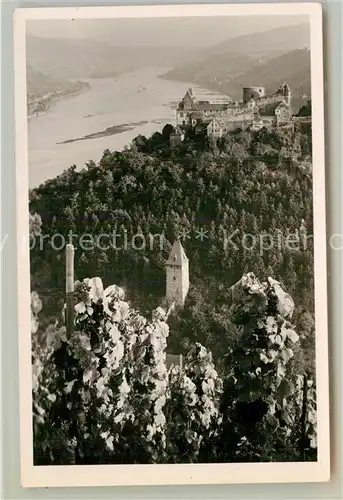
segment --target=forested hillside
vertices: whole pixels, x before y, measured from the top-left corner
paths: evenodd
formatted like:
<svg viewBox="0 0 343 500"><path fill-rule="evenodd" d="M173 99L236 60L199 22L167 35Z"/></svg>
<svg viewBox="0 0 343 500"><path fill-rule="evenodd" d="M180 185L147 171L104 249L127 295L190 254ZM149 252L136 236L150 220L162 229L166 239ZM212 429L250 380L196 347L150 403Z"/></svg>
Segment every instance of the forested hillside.
<svg viewBox="0 0 343 500"><path fill-rule="evenodd" d="M100 276L106 285L114 283L124 287L128 300L144 314L163 302L165 290L165 262L171 242L184 234L183 245L190 261L190 290L184 310L172 318L168 350L176 353L186 351L196 340L211 349L216 358L221 358L235 334L235 329L227 317L228 288L248 271L278 279L294 298L297 305L294 317L303 334L302 338L310 366L314 347L313 294L312 209L311 131L286 132L261 130L257 133L239 132L210 143L204 138L188 137L178 148L170 149L169 142L170 126L166 126L161 134L156 132L151 138L137 137L131 147L121 152L107 150L98 164L91 162L81 171L72 166L58 177L42 185L30 193L30 212L40 214L42 221L42 235L51 235L43 243L32 245L31 256L32 287L42 298L46 317L58 314L64 302L65 270L65 252L51 248L51 236L56 234L68 236L69 230L75 234L73 242L78 248L78 238L88 234L83 250L76 248L75 272L77 280L89 276ZM93 242L97 236L105 234L101 248ZM159 234L166 237L166 243L161 248ZM54 241L55 246L62 244L60 235ZM152 248L149 242L149 234L154 235ZM115 230L117 235L114 246L112 235ZM288 243L298 235L299 242ZM140 248L145 238L145 248Z"/></svg>

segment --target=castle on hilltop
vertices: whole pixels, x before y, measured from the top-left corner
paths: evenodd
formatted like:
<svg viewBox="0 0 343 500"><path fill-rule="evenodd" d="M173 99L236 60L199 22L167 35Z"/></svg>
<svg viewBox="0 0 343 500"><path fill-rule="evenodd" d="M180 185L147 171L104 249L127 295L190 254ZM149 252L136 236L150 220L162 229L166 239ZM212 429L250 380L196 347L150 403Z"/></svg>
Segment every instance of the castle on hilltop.
<svg viewBox="0 0 343 500"><path fill-rule="evenodd" d="M174 243L170 251L168 259L166 263L166 299L169 304L181 307L183 306L189 290L189 262L182 245L178 239Z"/></svg>
<svg viewBox="0 0 343 500"><path fill-rule="evenodd" d="M171 141L180 142L184 139L184 129L191 128L197 133L205 132L207 136L220 137L239 128L257 131L264 127L293 127L292 120L291 91L287 83L283 83L274 93L267 95L264 86L247 86L242 88L242 100L234 102L229 96L220 93L198 88L190 88L178 105L176 112L176 128Z"/></svg>

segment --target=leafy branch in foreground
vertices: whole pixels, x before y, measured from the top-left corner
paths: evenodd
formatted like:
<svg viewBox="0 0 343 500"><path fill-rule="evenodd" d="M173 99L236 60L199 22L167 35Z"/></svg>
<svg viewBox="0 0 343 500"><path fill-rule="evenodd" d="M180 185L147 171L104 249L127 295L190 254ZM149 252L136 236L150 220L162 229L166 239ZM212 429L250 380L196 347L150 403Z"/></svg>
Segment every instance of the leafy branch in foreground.
<svg viewBox="0 0 343 500"><path fill-rule="evenodd" d="M260 282L252 273L248 273L231 289L232 299L231 311L233 323L241 326L242 332L235 345L230 349L225 361L224 394L222 402L223 426L227 431L222 434L223 453L234 461L264 461L297 458L304 455L305 449L310 450L315 441L315 430L312 425L315 406L313 389L304 409L303 399L308 389L307 378L292 367L292 359L296 357L299 337L290 321L294 310L294 303L290 295L285 292L277 281L269 277L266 282ZM309 423L306 428L302 424L303 419Z"/></svg>
<svg viewBox="0 0 343 500"><path fill-rule="evenodd" d="M115 285L104 288L100 278L86 279L75 284L75 328L68 338L64 327L52 322L45 330L39 326L39 314L43 304L35 292L31 294L32 330L34 445L35 464L159 463L288 460L316 459L316 408L314 383L299 369L297 363L299 337L290 321L294 306L293 300L273 278L262 283L249 272L230 290L229 315L240 333L226 357L224 366L216 367L209 351L199 343L194 343L185 359L184 366L167 370L165 352L169 331L166 312L161 308L155 309L150 318L142 316L125 301L123 290Z"/></svg>

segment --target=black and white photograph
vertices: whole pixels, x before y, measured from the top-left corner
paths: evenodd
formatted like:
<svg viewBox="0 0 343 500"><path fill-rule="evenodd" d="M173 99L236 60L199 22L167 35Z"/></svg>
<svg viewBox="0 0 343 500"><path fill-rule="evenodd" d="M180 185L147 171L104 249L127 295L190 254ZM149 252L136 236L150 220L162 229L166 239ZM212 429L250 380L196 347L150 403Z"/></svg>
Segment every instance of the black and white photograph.
<svg viewBox="0 0 343 500"><path fill-rule="evenodd" d="M33 486L71 485L75 464L88 485L135 484L135 466L137 484L178 483L177 474L182 476L179 482L320 481L329 476L327 368L325 218L321 29L320 4L244 5L208 6L197 16L197 6L98 8L29 9L17 18L16 107L17 117L17 180L25 248L20 263L23 274L20 343L21 354L22 462L29 461L25 482ZM87 478L88 466L99 466L103 483ZM218 472L205 468L218 463ZM169 467L140 469L140 465Z"/></svg>

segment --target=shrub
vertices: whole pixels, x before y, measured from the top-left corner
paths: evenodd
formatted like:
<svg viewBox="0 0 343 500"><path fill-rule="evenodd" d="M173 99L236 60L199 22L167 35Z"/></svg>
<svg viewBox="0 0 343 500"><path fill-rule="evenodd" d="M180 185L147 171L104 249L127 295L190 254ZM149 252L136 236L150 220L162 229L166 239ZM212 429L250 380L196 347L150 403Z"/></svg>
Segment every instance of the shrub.
<svg viewBox="0 0 343 500"><path fill-rule="evenodd" d="M313 460L316 456L316 402L315 385L308 375L300 370L295 362L299 337L290 321L293 313L294 301L272 277L261 283L252 273L247 273L227 294L230 320L237 330L234 344L226 356L221 378L214 364L211 352L196 341L185 358L185 365L167 370L165 353L169 331L166 311L161 308L154 309L150 319L142 316L125 301L124 290L114 285L104 289L100 278L86 279L75 284L75 329L67 334L65 327L52 322L44 331L39 325L39 314L42 308L41 300L35 292L31 294L33 393L34 452L35 464L152 463L289 460Z"/></svg>

